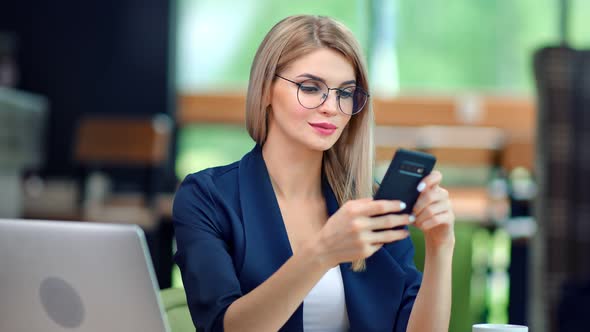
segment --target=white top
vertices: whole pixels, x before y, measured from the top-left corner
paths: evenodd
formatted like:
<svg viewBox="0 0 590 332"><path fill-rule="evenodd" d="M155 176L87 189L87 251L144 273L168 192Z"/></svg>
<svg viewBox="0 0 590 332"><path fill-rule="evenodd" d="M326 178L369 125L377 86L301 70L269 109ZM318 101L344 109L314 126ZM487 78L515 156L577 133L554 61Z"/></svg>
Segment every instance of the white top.
<svg viewBox="0 0 590 332"><path fill-rule="evenodd" d="M344 287L340 267L336 266L328 271L313 288L304 300L303 311L303 326L305 332L321 331L328 332L335 332L348 331L349 327L349 323L345 300Z"/></svg>

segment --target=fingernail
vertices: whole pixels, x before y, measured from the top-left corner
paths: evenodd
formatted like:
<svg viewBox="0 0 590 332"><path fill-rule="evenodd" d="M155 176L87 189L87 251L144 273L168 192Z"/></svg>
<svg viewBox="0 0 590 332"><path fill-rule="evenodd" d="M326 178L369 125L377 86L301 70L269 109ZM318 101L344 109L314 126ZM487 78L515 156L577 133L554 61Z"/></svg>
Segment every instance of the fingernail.
<svg viewBox="0 0 590 332"><path fill-rule="evenodd" d="M400 201L400 209L403 210L406 208L406 203L402 201Z"/></svg>
<svg viewBox="0 0 590 332"><path fill-rule="evenodd" d="M413 214L410 214L408 218L410 223L414 223L416 218Z"/></svg>
<svg viewBox="0 0 590 332"><path fill-rule="evenodd" d="M425 189L426 185L424 182L420 182L418 186L417 185L417 190L418 192L422 192Z"/></svg>

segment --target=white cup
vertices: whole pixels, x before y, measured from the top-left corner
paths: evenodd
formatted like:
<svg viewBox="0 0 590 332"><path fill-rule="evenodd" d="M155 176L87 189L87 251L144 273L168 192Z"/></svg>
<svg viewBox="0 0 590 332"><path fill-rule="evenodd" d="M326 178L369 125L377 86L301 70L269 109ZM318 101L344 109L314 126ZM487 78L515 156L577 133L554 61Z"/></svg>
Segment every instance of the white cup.
<svg viewBox="0 0 590 332"><path fill-rule="evenodd" d="M519 325L499 324L475 324L472 328L472 332L528 332L528 327Z"/></svg>

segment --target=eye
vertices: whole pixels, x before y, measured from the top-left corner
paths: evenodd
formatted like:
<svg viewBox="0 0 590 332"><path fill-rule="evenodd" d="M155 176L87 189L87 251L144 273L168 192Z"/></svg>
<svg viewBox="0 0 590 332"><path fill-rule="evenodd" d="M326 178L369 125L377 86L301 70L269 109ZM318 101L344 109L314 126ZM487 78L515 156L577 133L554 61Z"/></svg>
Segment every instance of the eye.
<svg viewBox="0 0 590 332"><path fill-rule="evenodd" d="M323 87L323 83L313 80L308 80L301 83L299 88L301 92L308 94L317 94L321 93L324 89Z"/></svg>
<svg viewBox="0 0 590 332"><path fill-rule="evenodd" d="M318 93L320 90L320 88L316 86L307 84L302 84L300 85L300 89L302 92L309 93Z"/></svg>
<svg viewBox="0 0 590 332"><path fill-rule="evenodd" d="M345 99L352 98L354 94L354 88L348 88L346 89L339 89L338 91L338 95L341 99Z"/></svg>

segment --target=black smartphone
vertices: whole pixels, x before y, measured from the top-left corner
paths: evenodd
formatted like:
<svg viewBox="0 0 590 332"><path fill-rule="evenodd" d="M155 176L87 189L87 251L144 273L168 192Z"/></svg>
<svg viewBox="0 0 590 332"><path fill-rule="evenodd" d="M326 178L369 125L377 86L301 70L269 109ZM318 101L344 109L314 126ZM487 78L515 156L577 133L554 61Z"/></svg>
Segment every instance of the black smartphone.
<svg viewBox="0 0 590 332"><path fill-rule="evenodd" d="M417 187L424 177L430 174L436 162L435 156L426 153L402 149L398 149L393 158L374 197L375 200L381 199L392 200L400 200L406 203L406 208L395 214L410 214L419 196L420 192L418 192Z"/></svg>

